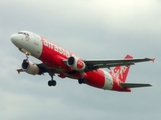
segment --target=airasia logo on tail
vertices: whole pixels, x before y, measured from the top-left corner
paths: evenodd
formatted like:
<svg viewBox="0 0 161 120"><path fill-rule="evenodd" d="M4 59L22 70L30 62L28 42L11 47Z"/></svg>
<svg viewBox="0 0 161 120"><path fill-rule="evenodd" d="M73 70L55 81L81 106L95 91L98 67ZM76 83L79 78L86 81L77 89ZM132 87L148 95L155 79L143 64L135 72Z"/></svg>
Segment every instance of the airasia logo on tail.
<svg viewBox="0 0 161 120"><path fill-rule="evenodd" d="M127 75L129 68L130 67L123 66L119 66L115 68L113 68L115 69L111 71L111 74L117 79L121 80L123 83L126 79Z"/></svg>
<svg viewBox="0 0 161 120"><path fill-rule="evenodd" d="M84 63L79 59L77 62L77 67L78 69L82 69L84 67Z"/></svg>

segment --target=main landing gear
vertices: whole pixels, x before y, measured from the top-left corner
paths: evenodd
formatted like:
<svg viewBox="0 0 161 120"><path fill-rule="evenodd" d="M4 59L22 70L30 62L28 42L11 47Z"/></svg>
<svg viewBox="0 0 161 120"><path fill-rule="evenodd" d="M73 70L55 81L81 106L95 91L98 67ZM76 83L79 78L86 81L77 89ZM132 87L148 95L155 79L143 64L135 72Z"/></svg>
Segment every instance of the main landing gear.
<svg viewBox="0 0 161 120"><path fill-rule="evenodd" d="M78 83L81 84L85 84L85 79L84 78L80 78L79 80L78 78Z"/></svg>
<svg viewBox="0 0 161 120"><path fill-rule="evenodd" d="M52 87L50 86L56 86L57 83L56 82L53 78L54 74L53 72L49 72L50 77L51 75L51 80L48 81L48 86Z"/></svg>
<svg viewBox="0 0 161 120"><path fill-rule="evenodd" d="M48 86L52 87L50 86L56 86L56 81L55 80L51 80L49 81L48 82Z"/></svg>

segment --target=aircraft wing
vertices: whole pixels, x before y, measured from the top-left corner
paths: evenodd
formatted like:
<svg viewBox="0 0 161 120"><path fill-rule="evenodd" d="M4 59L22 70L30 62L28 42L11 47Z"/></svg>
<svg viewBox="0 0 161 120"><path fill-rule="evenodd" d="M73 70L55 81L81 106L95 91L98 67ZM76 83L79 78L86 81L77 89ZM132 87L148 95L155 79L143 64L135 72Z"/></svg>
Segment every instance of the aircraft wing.
<svg viewBox="0 0 161 120"><path fill-rule="evenodd" d="M120 66L125 66L134 65L136 63L142 62L153 61L153 63L155 59L153 58L154 59L149 58L137 59L133 59L129 58L131 59L127 59L113 60L84 60L85 65L86 63L86 68L87 72L89 70L94 70L100 68L106 68L110 69L111 67Z"/></svg>

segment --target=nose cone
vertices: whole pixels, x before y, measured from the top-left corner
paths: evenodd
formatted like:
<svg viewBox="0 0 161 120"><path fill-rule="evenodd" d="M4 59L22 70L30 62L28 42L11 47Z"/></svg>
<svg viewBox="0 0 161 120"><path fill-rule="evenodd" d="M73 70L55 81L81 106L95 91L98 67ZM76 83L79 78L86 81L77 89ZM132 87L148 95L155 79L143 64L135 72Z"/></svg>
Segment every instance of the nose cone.
<svg viewBox="0 0 161 120"><path fill-rule="evenodd" d="M21 46L21 42L22 36L21 36L18 34L14 34L11 36L11 40L14 45L19 48Z"/></svg>
<svg viewBox="0 0 161 120"><path fill-rule="evenodd" d="M16 42L18 38L19 37L15 34L14 33L11 37L11 40L13 44L16 44Z"/></svg>

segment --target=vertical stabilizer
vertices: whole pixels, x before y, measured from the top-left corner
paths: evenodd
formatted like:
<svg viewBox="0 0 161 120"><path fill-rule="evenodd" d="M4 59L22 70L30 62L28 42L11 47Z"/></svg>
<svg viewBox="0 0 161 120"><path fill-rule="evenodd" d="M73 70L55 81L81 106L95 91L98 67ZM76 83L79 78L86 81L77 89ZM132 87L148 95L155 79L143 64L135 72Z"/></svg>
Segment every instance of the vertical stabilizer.
<svg viewBox="0 0 161 120"><path fill-rule="evenodd" d="M111 72L110 70L110 74L116 78L117 79L123 82L125 82L130 68L130 66L116 66ZM132 59L133 57L129 55L128 55L124 58L127 59Z"/></svg>

